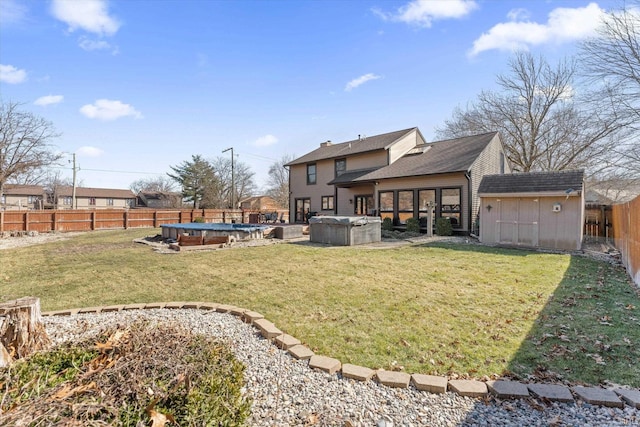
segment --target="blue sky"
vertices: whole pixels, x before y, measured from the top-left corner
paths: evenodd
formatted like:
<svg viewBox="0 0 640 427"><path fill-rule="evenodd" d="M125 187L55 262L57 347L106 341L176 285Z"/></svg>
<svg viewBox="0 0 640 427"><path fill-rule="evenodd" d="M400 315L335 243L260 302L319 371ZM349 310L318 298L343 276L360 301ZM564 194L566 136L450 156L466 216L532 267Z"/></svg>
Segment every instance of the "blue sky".
<svg viewBox="0 0 640 427"><path fill-rule="evenodd" d="M253 169L258 187L265 186L269 165L284 155L301 156L328 139L337 142L418 126L429 141L434 139L434 129L449 118L454 108L474 100L481 90L495 88L495 75L507 71L507 62L514 48L542 54L551 62L576 52L578 42L592 34L602 12L621 3L614 1L543 0L517 1L499 0L353 1L74 0L1 0L0 5L0 97L3 102L22 102L25 108L51 121L62 136L54 142L60 151L76 153L80 180L88 187L127 188L134 180L161 175L196 153L208 158L231 155L222 151L233 146L237 159Z"/></svg>

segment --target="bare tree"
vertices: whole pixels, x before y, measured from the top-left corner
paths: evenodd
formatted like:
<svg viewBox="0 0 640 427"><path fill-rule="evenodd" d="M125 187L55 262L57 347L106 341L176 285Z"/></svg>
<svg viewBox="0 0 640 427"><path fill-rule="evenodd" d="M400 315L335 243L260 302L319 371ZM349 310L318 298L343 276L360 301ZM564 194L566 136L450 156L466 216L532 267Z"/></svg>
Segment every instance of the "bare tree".
<svg viewBox="0 0 640 427"><path fill-rule="evenodd" d="M582 43L580 53L584 74L591 85L599 89L599 97L608 99L619 110L621 118L627 128L633 130L614 150L621 156L618 165L621 169L640 175L640 144L638 140L640 129L640 0L628 1L620 10L613 10L606 14L595 36Z"/></svg>
<svg viewBox="0 0 640 427"><path fill-rule="evenodd" d="M59 136L50 122L30 112L20 110L21 104L13 102L5 103L0 104L0 193L2 193L4 184L13 180L21 182L35 182L41 180L43 168L52 164L61 158L61 154L53 153L51 142Z"/></svg>
<svg viewBox="0 0 640 427"><path fill-rule="evenodd" d="M73 185L72 179L68 177L63 177L62 171L58 170L55 171L49 170L47 175L42 183L44 187L47 198L47 203L53 207L53 208L57 208L56 203L58 202L60 195L60 190L63 188L67 188Z"/></svg>
<svg viewBox="0 0 640 427"><path fill-rule="evenodd" d="M130 188L136 194L142 191L153 192L175 192L176 190L175 182L168 177L160 176L156 176L158 177L145 178L137 180L131 183Z"/></svg>
<svg viewBox="0 0 640 427"><path fill-rule="evenodd" d="M595 103L599 99L591 98L594 103L587 103L587 97L580 98L575 94L573 85L576 66L574 61L561 61L554 69L541 57L536 58L529 53L517 52L509 62L510 73L497 76L497 81L500 91L482 91L475 103L468 105L466 109L457 108L442 128L437 129L438 137L449 138L473 134L496 131L500 132L508 160L514 170L525 172L537 170L558 170L580 168L590 169L599 164L611 153L610 147L616 142L615 135L621 128L613 111Z"/></svg>
<svg viewBox="0 0 640 427"><path fill-rule="evenodd" d="M231 194L232 182L231 159L223 157L217 157L211 161L219 181L222 184L219 193L216 198L218 207L231 207ZM233 179L235 187L235 195L234 199L236 202L251 196L255 193L256 186L254 180L254 174L248 165L242 162L235 161L233 165Z"/></svg>
<svg viewBox="0 0 640 427"><path fill-rule="evenodd" d="M289 208L289 169L284 166L295 158L291 155L283 155L280 160L277 161L270 165L268 173L269 177L267 183L268 187L267 194L275 200L281 208Z"/></svg>

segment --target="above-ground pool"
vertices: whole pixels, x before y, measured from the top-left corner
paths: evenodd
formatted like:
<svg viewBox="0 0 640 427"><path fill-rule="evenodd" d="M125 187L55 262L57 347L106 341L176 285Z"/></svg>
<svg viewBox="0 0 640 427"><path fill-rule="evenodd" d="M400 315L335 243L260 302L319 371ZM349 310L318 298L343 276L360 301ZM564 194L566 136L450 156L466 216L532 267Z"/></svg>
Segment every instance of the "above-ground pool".
<svg viewBox="0 0 640 427"><path fill-rule="evenodd" d="M263 239L264 235L264 230L271 227L267 226L252 224L206 223L177 223L175 224L165 224L161 225L162 231L162 238L177 240L179 234L187 234L193 236L201 236L205 237L220 236L230 236L237 240Z"/></svg>

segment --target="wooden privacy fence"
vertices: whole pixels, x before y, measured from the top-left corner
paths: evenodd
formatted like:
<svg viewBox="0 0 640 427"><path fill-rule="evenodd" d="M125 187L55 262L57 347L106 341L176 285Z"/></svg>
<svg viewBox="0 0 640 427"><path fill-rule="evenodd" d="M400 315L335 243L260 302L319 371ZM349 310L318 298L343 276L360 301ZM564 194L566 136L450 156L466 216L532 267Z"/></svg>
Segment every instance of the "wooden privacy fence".
<svg viewBox="0 0 640 427"><path fill-rule="evenodd" d="M147 209L133 209L129 210L115 209L98 210L40 210L18 211L0 211L0 232L11 231L36 231L42 233L56 231L63 232L99 230L104 229L155 228L163 224L184 223L194 222L198 217L209 223L248 223L250 215L255 212L246 210L196 209L159 210ZM279 211L284 220L288 223L288 211Z"/></svg>
<svg viewBox="0 0 640 427"><path fill-rule="evenodd" d="M622 261L630 275L636 284L640 286L640 195L630 202L613 205L612 216L614 244L621 253Z"/></svg>

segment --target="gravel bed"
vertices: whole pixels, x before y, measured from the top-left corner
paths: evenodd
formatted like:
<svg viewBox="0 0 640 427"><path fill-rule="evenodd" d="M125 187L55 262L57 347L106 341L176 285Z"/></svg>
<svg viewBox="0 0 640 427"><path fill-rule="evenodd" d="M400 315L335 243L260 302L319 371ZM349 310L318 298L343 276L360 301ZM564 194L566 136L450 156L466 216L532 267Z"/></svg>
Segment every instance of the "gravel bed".
<svg viewBox="0 0 640 427"><path fill-rule="evenodd" d="M244 323L234 316L211 311L158 309L154 310L136 310L96 314L83 314L42 318L53 343L75 340L93 335L106 327L125 324L136 319L145 318L155 322L175 321L181 323L193 331L217 337L231 346L236 356L245 366L245 391L253 400L252 414L248 424L254 426L477 426L624 426L640 424L640 411L626 406L623 410L594 406L579 402L575 404L545 403L531 399L507 401L473 399L459 396L453 393L433 394L419 391L411 387L407 389L393 389L371 381L364 383L312 370L305 361L296 360L261 337L253 327Z"/></svg>

